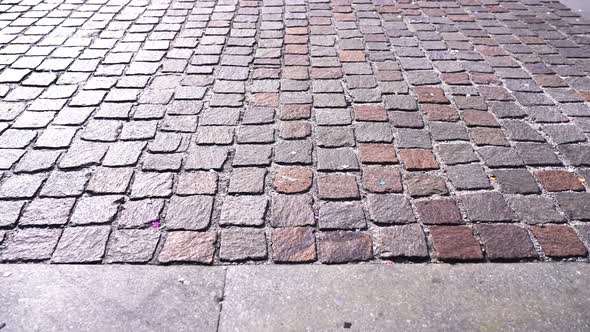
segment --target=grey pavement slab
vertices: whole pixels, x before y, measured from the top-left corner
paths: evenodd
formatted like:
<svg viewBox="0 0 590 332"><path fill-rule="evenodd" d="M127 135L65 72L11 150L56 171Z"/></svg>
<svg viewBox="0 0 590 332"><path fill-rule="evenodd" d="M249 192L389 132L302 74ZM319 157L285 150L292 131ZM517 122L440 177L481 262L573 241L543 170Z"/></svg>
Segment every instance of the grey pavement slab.
<svg viewBox="0 0 590 332"><path fill-rule="evenodd" d="M351 331L502 331L509 330L532 331L587 331L590 327L590 290L587 286L590 281L590 264L527 264L459 265L395 265L326 266L278 266L267 268L244 266L229 269L226 279L223 308L220 320L220 331L329 331L342 330L348 325Z"/></svg>
<svg viewBox="0 0 590 332"><path fill-rule="evenodd" d="M1 265L0 270L0 326L5 323L5 328L0 331L180 331L216 331L223 286L224 272L223 268L186 267L174 266L165 267L145 266L105 266L45 265Z"/></svg>
<svg viewBox="0 0 590 332"><path fill-rule="evenodd" d="M356 265L322 266L318 265L232 266L227 267L107 265L100 266L21 264L0 266L0 321L1 331L262 331L332 331L344 329L354 331L508 331L587 331L590 327L590 288L590 265L579 263L515 263L511 264L472 264L462 265L430 264Z"/></svg>

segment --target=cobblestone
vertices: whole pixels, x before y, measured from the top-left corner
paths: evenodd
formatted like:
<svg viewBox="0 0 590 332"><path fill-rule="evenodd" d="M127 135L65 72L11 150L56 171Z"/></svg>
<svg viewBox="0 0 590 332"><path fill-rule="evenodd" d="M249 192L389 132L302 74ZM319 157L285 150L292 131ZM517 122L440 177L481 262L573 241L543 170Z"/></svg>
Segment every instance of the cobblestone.
<svg viewBox="0 0 590 332"><path fill-rule="evenodd" d="M483 258L479 242L477 240L474 236L471 229L463 226L437 226L430 229L436 257L442 260L478 260Z"/></svg>
<svg viewBox="0 0 590 332"><path fill-rule="evenodd" d="M114 231L109 240L110 245L106 257L106 261L115 263L119 262L132 263L144 263L149 261L153 256L160 237L159 231L152 229L123 229Z"/></svg>
<svg viewBox="0 0 590 332"><path fill-rule="evenodd" d="M312 184L313 173L311 169L299 167L281 167L275 174L273 182L273 186L276 191L282 193L300 193L309 190Z"/></svg>
<svg viewBox="0 0 590 332"><path fill-rule="evenodd" d="M71 198L55 199L51 198L41 198L32 201L24 210L19 223L21 225L63 225L67 223L71 212L75 202L75 199ZM9 217L12 212L8 209Z"/></svg>
<svg viewBox="0 0 590 332"><path fill-rule="evenodd" d="M219 255L220 255L220 259L230 261L238 261L250 259L257 260L266 258L267 253L266 248L266 238L263 230L233 229L230 229L222 231L220 240L221 244Z"/></svg>
<svg viewBox="0 0 590 332"><path fill-rule="evenodd" d="M273 197L272 205L271 222L272 227L282 227L297 226L312 225L315 223L314 218L314 213L312 209L312 198L307 195L277 195Z"/></svg>
<svg viewBox="0 0 590 332"><path fill-rule="evenodd" d="M209 196L202 196L196 195L183 197L175 196L171 198L167 206L165 221L167 228L171 229L194 230L199 230L207 228L210 222L213 203L213 198Z"/></svg>
<svg viewBox="0 0 590 332"><path fill-rule="evenodd" d="M456 203L450 199L437 199L435 200L428 200L416 202L416 208L417 212L421 217L424 224L458 224L463 223L460 210L458 208Z"/></svg>
<svg viewBox="0 0 590 332"><path fill-rule="evenodd" d="M272 236L273 261L278 262L300 263L313 261L317 258L316 249L315 236L312 229L308 228L295 227L293 228L283 228L273 229Z"/></svg>
<svg viewBox="0 0 590 332"><path fill-rule="evenodd" d="M158 256L158 260L163 263L182 262L189 262L205 264L211 264L213 261L213 257L215 250L216 237L215 233L209 232L197 232L182 231L178 232L170 232L164 243L162 250Z"/></svg>
<svg viewBox="0 0 590 332"><path fill-rule="evenodd" d="M103 257L110 230L110 226L91 226L89 227L73 227L65 229L61 237L57 247L52 257L52 261L58 263L87 263L100 261Z"/></svg>
<svg viewBox="0 0 590 332"><path fill-rule="evenodd" d="M10 237L4 241L5 248L0 254L0 261L6 261L29 260L46 260L50 258L56 246L62 230L56 229L48 229L28 228L26 229L18 230L13 232Z"/></svg>
<svg viewBox="0 0 590 332"><path fill-rule="evenodd" d="M319 258L321 262L328 263L339 263L359 261L363 261L371 259L373 255L372 250L372 240L368 233L360 232L355 232L338 231L334 232L326 232L319 235Z"/></svg>
<svg viewBox="0 0 590 332"><path fill-rule="evenodd" d="M8 201L0 203L0 208L4 212L0 216L0 226L5 227L14 226L19 218L21 212L23 208L25 202L21 201Z"/></svg>
<svg viewBox="0 0 590 332"><path fill-rule="evenodd" d="M365 261L450 261L589 260L587 223L590 219L590 83L589 21L556 1L282 1L228 1L196 2L171 1L67 2L11 0L0 4L0 237L0 260L9 262L187 264L310 263L329 264Z"/></svg>
<svg viewBox="0 0 590 332"><path fill-rule="evenodd" d="M424 259L428 257L428 250L424 234L421 227L418 225L403 225L379 229L380 253L380 257L387 258L405 258Z"/></svg>
<svg viewBox="0 0 590 332"><path fill-rule="evenodd" d="M568 226L560 225L548 225L544 227L538 226L532 228L532 232L537 240L538 240L545 254L550 257L567 257L584 256L588 254L587 250L572 228Z"/></svg>
<svg viewBox="0 0 590 332"><path fill-rule="evenodd" d="M517 226L510 225L486 224L476 225L476 229L482 240L486 252L486 256L491 260L512 260L533 258L537 256L532 242L530 239L526 230Z"/></svg>

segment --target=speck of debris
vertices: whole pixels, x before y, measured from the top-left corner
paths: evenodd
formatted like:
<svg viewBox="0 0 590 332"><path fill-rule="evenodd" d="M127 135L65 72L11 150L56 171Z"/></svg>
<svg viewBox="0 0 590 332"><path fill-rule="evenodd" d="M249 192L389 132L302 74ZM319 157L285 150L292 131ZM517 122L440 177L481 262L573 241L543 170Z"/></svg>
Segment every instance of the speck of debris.
<svg viewBox="0 0 590 332"><path fill-rule="evenodd" d="M352 323L350 322L344 322L344 328L346 329L350 329L352 325Z"/></svg>

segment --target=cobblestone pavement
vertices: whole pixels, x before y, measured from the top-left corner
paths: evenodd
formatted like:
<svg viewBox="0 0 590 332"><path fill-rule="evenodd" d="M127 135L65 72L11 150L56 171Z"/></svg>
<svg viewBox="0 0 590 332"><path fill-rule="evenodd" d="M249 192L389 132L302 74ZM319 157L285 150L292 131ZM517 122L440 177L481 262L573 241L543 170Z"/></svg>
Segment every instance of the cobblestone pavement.
<svg viewBox="0 0 590 332"><path fill-rule="evenodd" d="M587 259L590 239L590 195L585 178L590 178L590 24L555 0L469 0L447 1L371 0L154 1L134 0L1 0L0 5L0 169L0 262L35 261L57 263L179 263L225 264L234 262L321 263L392 260L409 261L465 261Z"/></svg>

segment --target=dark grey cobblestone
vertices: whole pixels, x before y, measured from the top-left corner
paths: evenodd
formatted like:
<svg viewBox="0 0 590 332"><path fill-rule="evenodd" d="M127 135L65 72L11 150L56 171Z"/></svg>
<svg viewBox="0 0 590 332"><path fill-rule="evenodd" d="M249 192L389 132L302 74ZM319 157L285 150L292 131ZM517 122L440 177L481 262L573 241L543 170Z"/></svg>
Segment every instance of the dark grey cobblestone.
<svg viewBox="0 0 590 332"><path fill-rule="evenodd" d="M258 262L277 263L341 263L375 260L425 261L567 259L588 260L590 134L590 22L555 0L418 1L404 0L285 1L277 0L67 2L0 0L0 242L0 262L218 264Z"/></svg>

